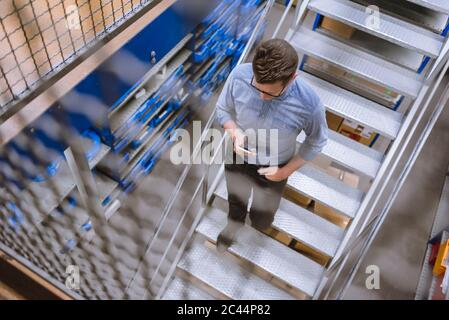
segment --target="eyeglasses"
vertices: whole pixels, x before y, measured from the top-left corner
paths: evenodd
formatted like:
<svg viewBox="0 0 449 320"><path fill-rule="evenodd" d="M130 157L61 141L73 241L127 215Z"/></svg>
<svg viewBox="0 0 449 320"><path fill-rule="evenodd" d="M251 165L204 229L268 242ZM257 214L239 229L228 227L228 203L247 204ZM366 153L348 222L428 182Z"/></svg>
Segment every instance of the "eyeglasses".
<svg viewBox="0 0 449 320"><path fill-rule="evenodd" d="M250 85L258 91L264 94L274 98L279 98L283 93L288 83L284 85L284 86L278 95L274 95L270 93L266 92L262 90L261 90L255 86L254 81L254 77L253 75Z"/></svg>

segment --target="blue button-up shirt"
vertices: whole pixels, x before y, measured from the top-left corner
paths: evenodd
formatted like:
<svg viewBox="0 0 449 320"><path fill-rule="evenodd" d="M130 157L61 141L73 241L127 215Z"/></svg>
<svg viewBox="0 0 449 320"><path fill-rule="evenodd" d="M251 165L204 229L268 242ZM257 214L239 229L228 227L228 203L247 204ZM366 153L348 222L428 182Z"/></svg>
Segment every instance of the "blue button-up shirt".
<svg viewBox="0 0 449 320"><path fill-rule="evenodd" d="M263 100L259 91L250 85L253 76L252 65L248 63L239 65L232 71L225 84L217 103L217 120L222 125L231 119L250 137L248 147L256 149L258 157L249 157L248 162L263 165L277 165L287 163L297 152L303 160L309 161L315 158L327 143L327 125L324 107L316 93L300 78L296 78L294 82L287 87L279 98L274 98L269 101ZM297 148L296 137L304 130L307 138L298 150ZM274 133L270 135L270 130Z"/></svg>

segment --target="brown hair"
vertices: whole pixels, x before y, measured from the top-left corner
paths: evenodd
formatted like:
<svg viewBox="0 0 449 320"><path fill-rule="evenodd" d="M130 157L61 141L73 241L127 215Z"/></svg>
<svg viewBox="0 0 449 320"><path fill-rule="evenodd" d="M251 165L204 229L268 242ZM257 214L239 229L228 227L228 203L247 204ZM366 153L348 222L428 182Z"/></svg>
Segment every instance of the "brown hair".
<svg viewBox="0 0 449 320"><path fill-rule="evenodd" d="M272 39L263 42L258 46L252 63L253 71L255 78L258 83L274 83L278 81L282 81L284 85L289 81L296 70L298 66L298 55L294 48L286 41L281 39Z"/></svg>

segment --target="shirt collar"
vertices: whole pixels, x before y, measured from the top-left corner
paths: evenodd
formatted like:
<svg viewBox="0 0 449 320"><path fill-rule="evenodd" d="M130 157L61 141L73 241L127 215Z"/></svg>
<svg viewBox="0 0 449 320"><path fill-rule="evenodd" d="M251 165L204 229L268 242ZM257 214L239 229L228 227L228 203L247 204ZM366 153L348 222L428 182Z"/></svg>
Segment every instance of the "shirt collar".
<svg viewBox="0 0 449 320"><path fill-rule="evenodd" d="M295 82L292 82L292 83L288 85L280 97L274 98L273 101L283 101L285 100L291 95Z"/></svg>

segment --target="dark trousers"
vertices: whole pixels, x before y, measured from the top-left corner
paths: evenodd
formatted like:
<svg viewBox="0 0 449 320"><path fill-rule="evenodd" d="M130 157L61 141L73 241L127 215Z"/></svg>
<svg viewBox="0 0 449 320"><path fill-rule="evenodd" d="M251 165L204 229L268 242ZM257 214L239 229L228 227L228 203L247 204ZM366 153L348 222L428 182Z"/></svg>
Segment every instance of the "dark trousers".
<svg viewBox="0 0 449 320"><path fill-rule="evenodd" d="M253 200L249 213L252 224L255 228L261 229L265 229L271 226L278 208L285 187L288 179L278 182L270 181L264 175L260 175L257 171L261 166L246 163L238 164L234 163L232 164L225 164L225 175L228 193L229 213L229 218L237 222L244 223L247 213L248 201L253 189Z"/></svg>

